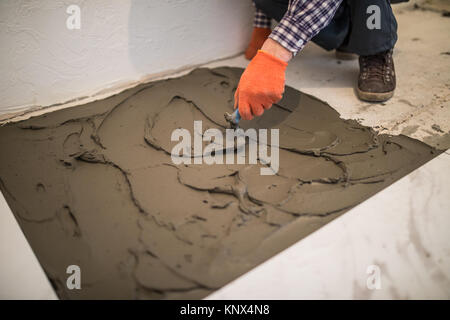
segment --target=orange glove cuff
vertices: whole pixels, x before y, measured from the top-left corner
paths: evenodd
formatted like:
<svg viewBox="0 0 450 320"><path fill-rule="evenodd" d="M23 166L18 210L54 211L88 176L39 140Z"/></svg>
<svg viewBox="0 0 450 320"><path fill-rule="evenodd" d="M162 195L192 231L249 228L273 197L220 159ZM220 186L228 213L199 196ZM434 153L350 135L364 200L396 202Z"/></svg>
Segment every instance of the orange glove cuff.
<svg viewBox="0 0 450 320"><path fill-rule="evenodd" d="M273 63L278 64L283 68L283 70L284 72L286 68L288 64L288 63L270 54L265 51L260 49L259 51L258 49L258 53L261 53L264 57L273 61Z"/></svg>

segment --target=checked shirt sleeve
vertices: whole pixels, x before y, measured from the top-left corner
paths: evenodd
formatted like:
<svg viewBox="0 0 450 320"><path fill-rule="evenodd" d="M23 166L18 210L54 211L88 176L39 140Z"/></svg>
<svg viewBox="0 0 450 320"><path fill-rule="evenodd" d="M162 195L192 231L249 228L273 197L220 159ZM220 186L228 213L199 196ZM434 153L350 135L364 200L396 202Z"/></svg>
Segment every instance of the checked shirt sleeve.
<svg viewBox="0 0 450 320"><path fill-rule="evenodd" d="M342 0L292 0L289 5L288 9L281 21L273 31L269 37L277 42L285 48L293 53L294 55L304 47L308 41L312 38L331 21Z"/></svg>

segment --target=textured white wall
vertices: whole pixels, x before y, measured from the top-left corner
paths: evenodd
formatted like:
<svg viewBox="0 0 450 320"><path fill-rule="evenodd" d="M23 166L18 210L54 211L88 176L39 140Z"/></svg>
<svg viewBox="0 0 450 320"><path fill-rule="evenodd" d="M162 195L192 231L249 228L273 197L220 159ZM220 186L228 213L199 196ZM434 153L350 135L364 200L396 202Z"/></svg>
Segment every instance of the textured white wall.
<svg viewBox="0 0 450 320"><path fill-rule="evenodd" d="M20 110L32 106L43 106L66 101L112 86L139 79L145 76L232 55L244 50L251 31L253 9L250 0L99 0L91 1L67 0L1 0L0 8L0 114ZM81 29L69 30L66 26L67 15L66 10L70 4L77 4L81 10Z"/></svg>

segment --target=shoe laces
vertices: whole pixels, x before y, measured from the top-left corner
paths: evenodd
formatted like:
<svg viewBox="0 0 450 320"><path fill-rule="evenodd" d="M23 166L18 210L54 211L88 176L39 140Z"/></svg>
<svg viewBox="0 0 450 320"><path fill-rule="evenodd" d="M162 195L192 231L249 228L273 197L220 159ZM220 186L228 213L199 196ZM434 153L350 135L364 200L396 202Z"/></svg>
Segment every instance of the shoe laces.
<svg viewBox="0 0 450 320"><path fill-rule="evenodd" d="M390 68L389 64L390 54L388 50L387 52L383 52L378 54L367 56L361 56L362 78L366 80L377 80L390 81Z"/></svg>

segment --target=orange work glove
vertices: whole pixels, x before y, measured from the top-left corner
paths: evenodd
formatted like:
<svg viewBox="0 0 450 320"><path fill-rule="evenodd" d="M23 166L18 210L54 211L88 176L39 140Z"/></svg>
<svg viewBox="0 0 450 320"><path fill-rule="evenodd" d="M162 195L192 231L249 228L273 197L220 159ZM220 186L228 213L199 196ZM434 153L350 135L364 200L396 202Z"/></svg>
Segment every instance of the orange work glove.
<svg viewBox="0 0 450 320"><path fill-rule="evenodd" d="M261 49L261 48L268 37L271 33L271 29L269 28L256 28L255 26L252 33L250 42L245 52L245 55L246 59L250 60L256 55L258 50Z"/></svg>
<svg viewBox="0 0 450 320"><path fill-rule="evenodd" d="M263 115L264 109L268 109L275 103L281 100L284 91L285 79L285 71L287 63L261 50L259 50L255 57L251 61L242 75L235 93L235 99L234 108L239 107L239 113L242 118L246 120L250 120L255 116Z"/></svg>

